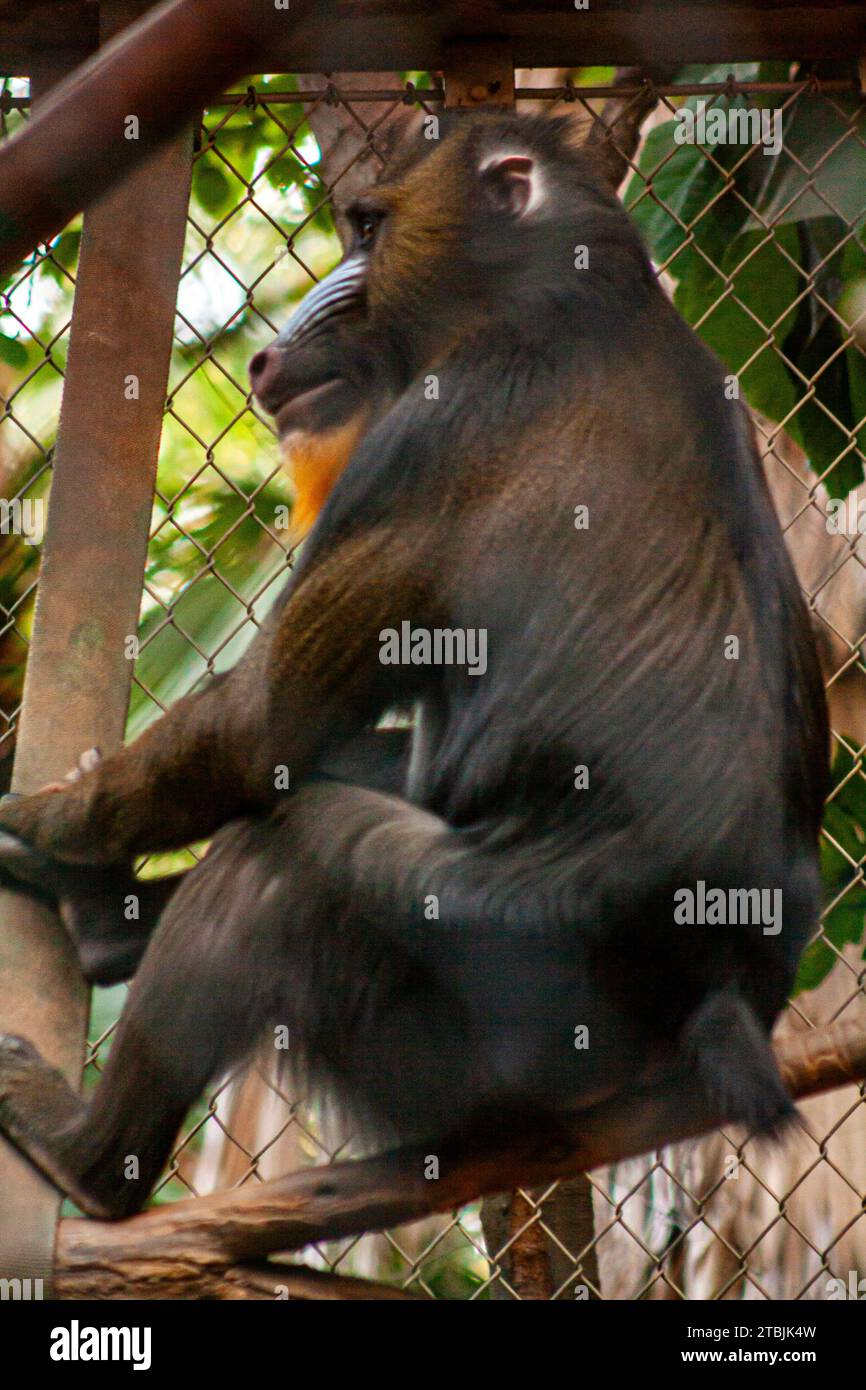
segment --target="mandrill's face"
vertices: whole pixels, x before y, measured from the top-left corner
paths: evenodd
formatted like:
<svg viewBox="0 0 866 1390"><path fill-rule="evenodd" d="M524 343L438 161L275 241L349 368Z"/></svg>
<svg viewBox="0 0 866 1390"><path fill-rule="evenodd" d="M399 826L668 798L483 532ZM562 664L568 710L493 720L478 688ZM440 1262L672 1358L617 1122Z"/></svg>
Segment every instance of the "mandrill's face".
<svg viewBox="0 0 866 1390"><path fill-rule="evenodd" d="M276 420L285 466L296 486L292 525L299 538L309 531L336 481L344 469L370 418L371 384L365 343L365 260L363 248L356 249L306 296L276 341L255 355L250 364L250 381L257 400Z"/></svg>
<svg viewBox="0 0 866 1390"><path fill-rule="evenodd" d="M301 531L309 527L362 436L418 374L434 371L453 346L509 303L519 312L533 314L534 279L527 267L570 262L574 233L586 204L587 170L547 122L543 139L527 138L528 127L517 121L484 118L460 122L438 142L418 137L417 148L394 177L368 191L346 211L352 235L344 260L305 297L275 341L252 358L249 375L256 399L276 420L286 464L298 488L294 520Z"/></svg>

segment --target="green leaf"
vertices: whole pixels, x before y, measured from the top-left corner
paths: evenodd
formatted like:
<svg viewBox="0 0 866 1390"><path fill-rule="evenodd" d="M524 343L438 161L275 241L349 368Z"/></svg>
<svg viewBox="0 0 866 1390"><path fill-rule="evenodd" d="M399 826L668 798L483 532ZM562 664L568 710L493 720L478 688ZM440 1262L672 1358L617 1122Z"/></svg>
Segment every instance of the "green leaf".
<svg viewBox="0 0 866 1390"><path fill-rule="evenodd" d="M734 174L728 169L742 159L743 150L737 146L719 146L709 149L693 144L678 144L674 138L679 122L671 120L652 130L642 150L638 173L633 176L625 192L625 204L644 236L656 264L666 264L671 273L681 279L697 262L705 264L704 258L692 248L698 247L712 263L719 265L727 247L740 232L749 214L745 199L755 181L754 156L741 163ZM725 109L749 105L743 98L716 102ZM684 104L692 109L697 98Z"/></svg>
<svg viewBox="0 0 866 1390"><path fill-rule="evenodd" d="M758 70L756 80L760 82L776 84L786 83L791 75L791 64L786 60L769 60L758 65ZM778 93L768 93L766 102L770 105L778 105L779 98Z"/></svg>
<svg viewBox="0 0 866 1390"><path fill-rule="evenodd" d="M825 479L832 496L843 497L863 479L863 454L866 443L866 355L857 343L841 351L847 332L840 309L848 285L866 278L866 255L856 242L846 241L848 226L819 200L812 199L810 215L798 223L782 216L768 241L766 226L774 215L767 201L782 195L781 165L757 152L742 161L742 147L717 146L710 153L697 146L675 144L675 122L669 121L652 131L640 156L640 171L629 183L625 198L657 264L665 265L677 282L675 305L738 378L748 402L775 421L790 417L789 431L806 452L814 472ZM822 159L827 151L810 151L811 136L794 121L793 144L804 158ZM856 198L866 206L866 177L858 176ZM722 80L725 72L703 71L704 80ZM837 171L843 184L854 172L847 165ZM743 106L744 97L718 104ZM741 81L754 75L743 71Z"/></svg>
<svg viewBox="0 0 866 1390"><path fill-rule="evenodd" d="M677 74L676 81L684 85L724 83L732 76L737 83L753 82L758 80L759 66L756 62L748 63L726 63L707 66L696 64L685 65Z"/></svg>
<svg viewBox="0 0 866 1390"><path fill-rule="evenodd" d="M288 151L267 165L264 171L265 177L272 186L281 190L301 184L309 176L306 168L295 155Z"/></svg>
<svg viewBox="0 0 866 1390"><path fill-rule="evenodd" d="M29 358L26 346L18 339L0 333L0 361L17 370L21 370L27 367Z"/></svg>
<svg viewBox="0 0 866 1390"><path fill-rule="evenodd" d="M845 301L846 275L858 276L866 265L866 260L856 243L846 240L847 228L839 218L823 217L802 222L796 226L804 270L815 291L802 299L793 328L783 347L795 369L790 374L800 404L789 428L807 453L813 471L824 479L831 496L843 498L863 480L863 463L857 445L862 449L865 433L862 427L863 353L855 345L841 353L840 348L848 334L840 307Z"/></svg>
<svg viewBox="0 0 866 1390"><path fill-rule="evenodd" d="M841 746L834 760L832 771L833 791L825 811L824 830L821 841L821 871L825 902L829 904L842 894L838 903L825 918L822 935L808 947L801 958L794 993L817 987L837 962L837 951L849 943L858 943L863 940L866 915L866 887L855 881L857 870L851 864L859 864L866 853L866 779L862 762ZM857 741L847 740L853 747Z"/></svg>
<svg viewBox="0 0 866 1390"><path fill-rule="evenodd" d="M228 178L221 168L206 160L200 160L195 164L193 180L193 190L195 198L206 211L215 216L227 211L232 197L232 188Z"/></svg>
<svg viewBox="0 0 866 1390"><path fill-rule="evenodd" d="M689 263L688 272L675 290L674 303L688 321L697 326L701 337L740 380L741 389L751 405L777 420L795 404L795 390L789 374L775 347L783 342L794 321L796 312L794 306L800 283L797 265L799 251L795 229L785 228L768 237L766 233L748 232L738 237L720 256L718 273L697 256Z"/></svg>
<svg viewBox="0 0 866 1390"><path fill-rule="evenodd" d="M74 228L61 233L51 248L50 257L45 258L40 265L41 273L48 276L61 286L69 286L69 276L66 272L71 272L77 261L81 238L81 228Z"/></svg>
<svg viewBox="0 0 866 1390"><path fill-rule="evenodd" d="M52 249L52 255L66 270L71 270L78 258L82 232L80 228L73 228L62 233Z"/></svg>
<svg viewBox="0 0 866 1390"><path fill-rule="evenodd" d="M855 903L840 903L828 919L822 937L809 944L800 960L793 995L817 988L839 962L837 953L846 943L858 943L862 938L866 900L859 895ZM827 943L831 940L836 951Z"/></svg>
<svg viewBox="0 0 866 1390"><path fill-rule="evenodd" d="M575 87L588 86L601 86L613 84L616 74L616 68L611 66L590 66L579 68L573 75L573 83ZM421 82L415 84L421 86Z"/></svg>
<svg viewBox="0 0 866 1390"><path fill-rule="evenodd" d="M723 185L723 179L707 160L699 147L692 145L675 145L673 138L675 123L670 121L654 129L647 138L639 166L640 172L632 176L625 193L625 204L644 237L651 255L657 264L667 263L689 239L689 227ZM715 230L711 221L704 223L702 230L714 239ZM674 262L671 272L679 276L682 266Z"/></svg>
<svg viewBox="0 0 866 1390"><path fill-rule="evenodd" d="M866 216L866 113L856 97L836 93L831 100L817 93L803 93L785 119L783 148L775 158L764 161L769 166L758 208L761 218L774 223L788 223L836 215L850 225L861 224Z"/></svg>
<svg viewBox="0 0 866 1390"><path fill-rule="evenodd" d="M254 624L243 621L245 608L236 593L257 593L256 612L260 622L283 587L288 573L282 554L254 517L246 516L247 502L236 493L219 490L213 497L213 512L204 524L195 526L194 545L169 525L161 528L162 542L150 544L148 577L165 570L198 576L173 600L171 624L167 624L161 607L148 615L140 627L141 655L136 665L137 684L133 687L126 738L135 738L160 714L151 694L165 707L187 693L208 673L206 653L217 653L214 670L226 670L237 661L254 634ZM273 525L275 503L286 501L280 488L267 487L258 491L254 508L265 524ZM214 553L216 573L202 573L202 552Z"/></svg>
<svg viewBox="0 0 866 1390"><path fill-rule="evenodd" d="M858 448L861 456L866 456L866 352L864 348L861 322L859 340L847 349L845 354L851 415L856 434ZM843 290L839 297L843 324L847 324L844 307L850 302L847 297L851 287L857 287L862 295L866 294L866 251L854 239L846 244L842 258L842 270ZM860 297L861 312L863 302Z"/></svg>

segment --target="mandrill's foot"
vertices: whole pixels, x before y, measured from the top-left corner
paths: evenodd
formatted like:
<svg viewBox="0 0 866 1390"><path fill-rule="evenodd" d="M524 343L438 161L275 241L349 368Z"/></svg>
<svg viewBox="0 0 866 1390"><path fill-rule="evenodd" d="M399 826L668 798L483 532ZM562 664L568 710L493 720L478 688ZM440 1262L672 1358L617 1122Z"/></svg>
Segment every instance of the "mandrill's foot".
<svg viewBox="0 0 866 1390"><path fill-rule="evenodd" d="M86 1104L73 1092L60 1072L48 1065L28 1041L11 1035L0 1035L0 1131L61 1191L69 1195L82 1210L93 1216L108 1219L113 1214L90 1194L80 1190L71 1157L76 1134L80 1131L86 1115Z"/></svg>
<svg viewBox="0 0 866 1390"><path fill-rule="evenodd" d="M82 973L91 984L110 985L130 978L137 968L160 913L183 874L159 880L140 881L124 866L103 867L68 864L47 856L7 830L0 828L0 886L23 890L55 906L76 947Z"/></svg>
<svg viewBox="0 0 866 1390"><path fill-rule="evenodd" d="M8 831L0 828L0 886L20 890L24 889L33 895L49 902L57 901L57 894L54 890L57 881L53 872L54 862Z"/></svg>

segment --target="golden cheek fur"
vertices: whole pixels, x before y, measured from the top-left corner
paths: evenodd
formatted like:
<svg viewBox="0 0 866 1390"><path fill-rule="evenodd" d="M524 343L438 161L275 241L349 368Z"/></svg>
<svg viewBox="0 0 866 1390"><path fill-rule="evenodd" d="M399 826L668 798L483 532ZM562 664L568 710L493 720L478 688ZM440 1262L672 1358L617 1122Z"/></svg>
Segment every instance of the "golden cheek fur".
<svg viewBox="0 0 866 1390"><path fill-rule="evenodd" d="M309 532L338 479L344 470L367 424L367 411L362 411L344 424L324 432L291 431L281 443L282 465L293 482L295 495L292 517L292 530L298 540Z"/></svg>

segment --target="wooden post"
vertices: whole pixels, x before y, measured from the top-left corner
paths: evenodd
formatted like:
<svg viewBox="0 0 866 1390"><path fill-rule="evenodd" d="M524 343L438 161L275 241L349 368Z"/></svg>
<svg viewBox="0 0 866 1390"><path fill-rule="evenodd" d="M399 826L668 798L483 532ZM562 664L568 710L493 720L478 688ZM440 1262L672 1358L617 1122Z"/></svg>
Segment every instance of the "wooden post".
<svg viewBox="0 0 866 1390"><path fill-rule="evenodd" d="M12 786L25 794L65 773L85 748L95 745L109 752L122 741L132 673L124 640L136 633L168 372L191 174L192 136L187 129L91 206L85 217L35 619ZM57 915L26 897L3 892L0 910L0 1031L25 1035L77 1086L80 1082L89 996ZM50 1287L59 1196L4 1143L0 1149L0 1277L42 1279L46 1296ZM142 0L102 0L100 40L104 42L147 8Z"/></svg>

